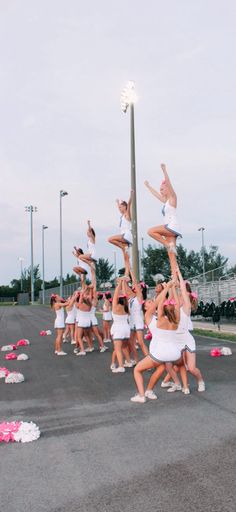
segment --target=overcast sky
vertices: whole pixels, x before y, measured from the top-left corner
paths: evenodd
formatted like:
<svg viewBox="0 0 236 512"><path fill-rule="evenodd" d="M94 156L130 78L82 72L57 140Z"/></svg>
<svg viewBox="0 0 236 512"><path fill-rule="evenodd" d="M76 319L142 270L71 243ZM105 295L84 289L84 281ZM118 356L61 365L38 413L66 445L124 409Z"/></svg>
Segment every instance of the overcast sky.
<svg viewBox="0 0 236 512"><path fill-rule="evenodd" d="M19 256L25 259L24 266L30 266L29 214L25 213L24 206L32 204L39 208L34 218L34 261L41 264L41 228L44 223L50 228L45 232L46 269L44 274L47 280L59 275L59 190L64 189L69 193L63 200L63 243L64 273L71 272L74 261L71 251L74 244L86 247L86 219L91 219L98 236L99 256L107 257L113 262L113 248L105 241L108 236L116 233L119 220L115 198L128 198L130 187L129 114L122 114L119 101L120 93L127 80L134 79L139 99L135 109L137 181L139 238L143 237L146 245L151 241L146 234L148 227L162 222L160 204L143 186L145 178L158 189L161 179L160 162L165 162L178 195L179 214L184 236L182 242L188 249L199 249L201 244L200 226L205 226L206 245L215 244L235 265L236 175L236 101L235 41L236 9L235 0L147 0L92 1L70 0L0 0L0 162L2 190L0 199L1 215L1 253L0 284L7 284L20 274Z"/></svg>

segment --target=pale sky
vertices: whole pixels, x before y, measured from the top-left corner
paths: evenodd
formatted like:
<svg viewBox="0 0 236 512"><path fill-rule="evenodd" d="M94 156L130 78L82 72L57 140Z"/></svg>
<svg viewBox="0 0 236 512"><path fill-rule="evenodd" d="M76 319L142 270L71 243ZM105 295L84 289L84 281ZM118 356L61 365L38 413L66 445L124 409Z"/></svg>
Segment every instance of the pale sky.
<svg viewBox="0 0 236 512"><path fill-rule="evenodd" d="M144 237L145 246L152 240L146 235L148 227L162 223L161 206L142 184L146 178L157 189L161 180L160 162L165 162L178 195L179 215L183 233L183 245L189 249L200 249L202 239L197 227L205 226L205 245L216 244L232 264L236 263L235 219L236 163L236 93L235 48L236 5L234 0L146 0L92 1L70 0L0 0L0 161L2 189L0 204L2 214L0 231L1 241L0 284L8 284L13 277L20 277L19 256L25 258L24 267L30 266L29 214L25 213L24 206L31 204L39 207L34 219L34 264L41 263L41 228L44 223L50 228L45 232L45 280L59 275L59 190L64 189L70 194L63 199L63 260L64 274L71 273L74 262L71 252L74 245L86 246L86 221L90 218L97 233L98 256L114 260L113 248L106 241L107 237L118 232L119 215L115 203L116 198L128 199L130 187L129 113L123 114L120 109L120 92L128 80L135 80L139 100L135 109L137 182L139 238ZM123 266L117 255L117 267Z"/></svg>

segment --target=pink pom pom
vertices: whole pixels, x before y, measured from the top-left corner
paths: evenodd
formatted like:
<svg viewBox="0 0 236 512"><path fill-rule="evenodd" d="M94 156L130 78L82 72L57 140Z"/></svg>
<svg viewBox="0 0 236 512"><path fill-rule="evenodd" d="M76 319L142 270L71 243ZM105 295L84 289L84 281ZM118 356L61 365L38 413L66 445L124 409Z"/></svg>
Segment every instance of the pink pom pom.
<svg viewBox="0 0 236 512"><path fill-rule="evenodd" d="M150 341L152 340L152 335L150 331L145 335L145 340Z"/></svg>
<svg viewBox="0 0 236 512"><path fill-rule="evenodd" d="M10 354L7 354L4 356L5 360L12 360L17 359L17 355L13 353L8 353Z"/></svg>
<svg viewBox="0 0 236 512"><path fill-rule="evenodd" d="M29 345L29 341L25 339L20 339L17 343L17 347L20 346L25 346Z"/></svg>
<svg viewBox="0 0 236 512"><path fill-rule="evenodd" d="M223 354L221 354L221 350L217 348L213 348L210 352L210 355L213 357L219 357Z"/></svg>
<svg viewBox="0 0 236 512"><path fill-rule="evenodd" d="M42 330L40 333L40 336L46 336L46 331Z"/></svg>
<svg viewBox="0 0 236 512"><path fill-rule="evenodd" d="M12 348L12 350L17 350L17 346L14 344L10 344L10 345Z"/></svg>

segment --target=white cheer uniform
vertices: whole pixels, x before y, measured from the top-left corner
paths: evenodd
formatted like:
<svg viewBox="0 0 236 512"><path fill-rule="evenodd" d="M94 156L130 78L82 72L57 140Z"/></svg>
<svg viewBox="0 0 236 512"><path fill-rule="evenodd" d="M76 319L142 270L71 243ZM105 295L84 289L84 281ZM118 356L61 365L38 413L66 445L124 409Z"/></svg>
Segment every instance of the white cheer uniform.
<svg viewBox="0 0 236 512"><path fill-rule="evenodd" d="M67 311L67 316L65 322L67 324L75 324L76 318L76 309L74 305L73 305L72 309L69 311Z"/></svg>
<svg viewBox="0 0 236 512"><path fill-rule="evenodd" d="M78 325L78 327L84 328L88 328L91 327L92 322L91 321L91 310L89 311L83 311L77 308L76 321Z"/></svg>
<svg viewBox="0 0 236 512"><path fill-rule="evenodd" d="M177 343L180 350L182 351L186 350L192 353L196 352L196 345L195 340L192 335L189 331L189 329L191 326L191 321L190 316L185 313L182 306L181 306L180 311L180 320L176 333Z"/></svg>
<svg viewBox="0 0 236 512"><path fill-rule="evenodd" d="M54 327L59 329L63 329L65 328L65 324L64 309L62 306L61 308L55 311L56 313L56 317L54 325Z"/></svg>
<svg viewBox="0 0 236 512"><path fill-rule="evenodd" d="M108 321L111 322L112 320L112 314L111 310L107 311L105 311L106 307L104 303L103 308L103 319L104 321Z"/></svg>
<svg viewBox="0 0 236 512"><path fill-rule="evenodd" d="M96 316L96 307L94 306L92 306L91 311L91 322L92 326L98 326L98 320Z"/></svg>
<svg viewBox="0 0 236 512"><path fill-rule="evenodd" d="M93 243L89 238L87 241L87 245L88 253L92 259L96 260L96 250L95 243Z"/></svg>
<svg viewBox="0 0 236 512"><path fill-rule="evenodd" d="M170 205L169 200L167 200L162 209L162 213L164 217L164 226L172 233L178 237L182 238L181 231L177 217L176 210L176 208Z"/></svg>
<svg viewBox="0 0 236 512"><path fill-rule="evenodd" d="M152 335L152 339L149 348L149 354L152 359L157 362L172 362L176 361L181 358L181 352L176 341L176 331L171 330L167 330L161 329L157 327L157 319L153 316L152 320L148 326L150 331Z"/></svg>
<svg viewBox="0 0 236 512"><path fill-rule="evenodd" d="M89 268L88 264L87 264L79 258L78 259L78 266L82 268L82 269L86 271L87 274L89 272Z"/></svg>
<svg viewBox="0 0 236 512"><path fill-rule="evenodd" d="M113 321L113 323L111 329L111 334L114 342L115 341L119 341L117 340L125 341L129 339L130 337L130 327L128 321L128 314L120 315L112 313Z"/></svg>
<svg viewBox="0 0 236 512"><path fill-rule="evenodd" d="M134 297L129 300L129 304L130 316L129 321L131 330L139 331L144 329L144 321L142 307L137 297Z"/></svg>
<svg viewBox="0 0 236 512"><path fill-rule="evenodd" d="M121 234L126 242L130 245L132 245L133 241L132 232L132 228L131 221L127 220L123 214L120 219L120 230Z"/></svg>

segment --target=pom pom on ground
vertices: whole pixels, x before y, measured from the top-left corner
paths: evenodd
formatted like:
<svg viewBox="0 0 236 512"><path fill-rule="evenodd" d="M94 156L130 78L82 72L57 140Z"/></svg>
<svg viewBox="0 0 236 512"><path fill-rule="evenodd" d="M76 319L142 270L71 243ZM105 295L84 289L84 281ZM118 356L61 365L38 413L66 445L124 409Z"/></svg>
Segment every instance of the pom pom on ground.
<svg viewBox="0 0 236 512"><path fill-rule="evenodd" d="M232 350L228 347L222 347L221 350L221 355L226 356L232 355Z"/></svg>
<svg viewBox="0 0 236 512"><path fill-rule="evenodd" d="M7 351L16 350L17 348L18 347L14 344L8 344L10 345L6 345L1 347L1 351Z"/></svg>
<svg viewBox="0 0 236 512"><path fill-rule="evenodd" d="M24 443L31 442L38 439L40 436L40 431L38 427L35 423L31 422L21 422L13 421L11 422L4 422L0 423L0 442L6 442L4 443L15 442L20 442Z"/></svg>
<svg viewBox="0 0 236 512"><path fill-rule="evenodd" d="M221 357L222 353L221 355L221 350L218 348L214 348L210 351L210 355L213 357Z"/></svg>
<svg viewBox="0 0 236 512"><path fill-rule="evenodd" d="M17 359L17 355L16 354L12 352L13 353L6 354L4 357L5 360L12 360Z"/></svg>
<svg viewBox="0 0 236 512"><path fill-rule="evenodd" d="M22 346L26 346L30 344L29 340L25 339L21 339L17 342L16 346L17 344L17 347Z"/></svg>
<svg viewBox="0 0 236 512"><path fill-rule="evenodd" d="M0 378L4 378L10 373L8 369L5 367L0 367Z"/></svg>
<svg viewBox="0 0 236 512"><path fill-rule="evenodd" d="M23 374L22 374L18 372L11 372L6 376L5 381L5 383L20 383L24 381L25 380Z"/></svg>
<svg viewBox="0 0 236 512"><path fill-rule="evenodd" d="M26 354L22 353L23 354L20 354L17 356L17 360L22 361L20 360L24 361L22 360L28 360L29 358L30 357Z"/></svg>

